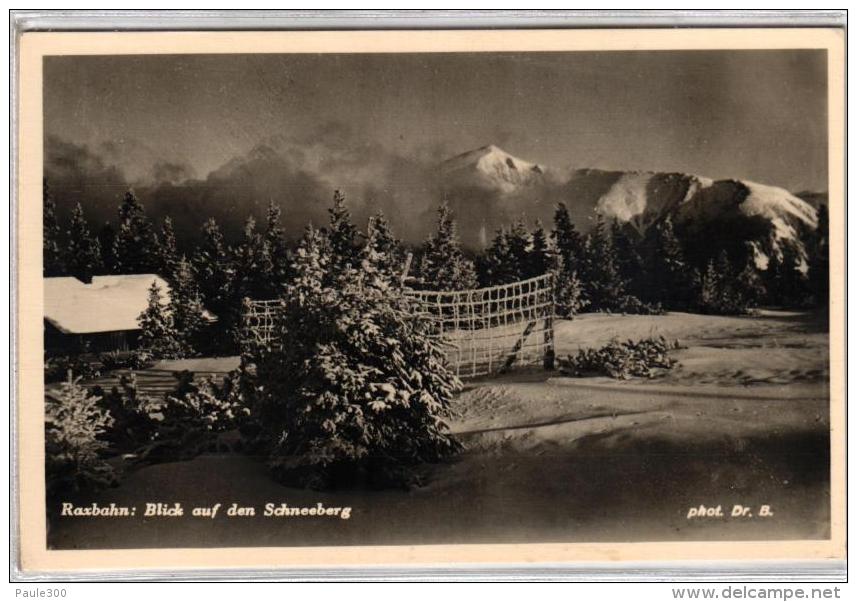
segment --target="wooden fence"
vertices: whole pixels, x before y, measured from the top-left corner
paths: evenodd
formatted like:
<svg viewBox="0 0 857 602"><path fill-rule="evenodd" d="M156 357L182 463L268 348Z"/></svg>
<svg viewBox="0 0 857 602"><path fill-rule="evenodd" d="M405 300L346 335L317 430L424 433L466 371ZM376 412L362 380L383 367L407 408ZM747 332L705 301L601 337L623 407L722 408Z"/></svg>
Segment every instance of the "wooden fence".
<svg viewBox="0 0 857 602"><path fill-rule="evenodd" d="M544 275L512 283L484 288L456 291L436 291L405 289L405 293L435 325L435 334L445 342L449 364L460 378L468 378L501 373L517 365L541 364L552 369L554 358L554 287L553 274ZM257 343L270 345L277 314L281 307L279 300L252 301L246 300L244 315L244 327Z"/></svg>
<svg viewBox="0 0 857 602"><path fill-rule="evenodd" d="M458 291L407 290L407 294L418 302L436 325L438 335L448 344L448 356L450 364L461 378L467 378L503 372L515 365L542 364L547 368L553 368L554 348L553 328L554 306L554 286L552 273L513 283L483 288Z"/></svg>

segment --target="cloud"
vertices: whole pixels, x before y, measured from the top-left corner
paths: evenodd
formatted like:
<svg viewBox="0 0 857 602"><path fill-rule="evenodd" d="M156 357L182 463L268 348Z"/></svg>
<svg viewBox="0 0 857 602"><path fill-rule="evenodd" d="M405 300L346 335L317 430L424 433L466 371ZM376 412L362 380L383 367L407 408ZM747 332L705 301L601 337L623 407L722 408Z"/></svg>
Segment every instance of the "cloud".
<svg viewBox="0 0 857 602"><path fill-rule="evenodd" d="M85 145L78 145L50 136L45 140L45 153L44 176L52 191L60 216L68 215L78 202L82 204L91 223L100 223L115 216L118 202L129 185L123 173L117 166L107 163L103 157Z"/></svg>
<svg viewBox="0 0 857 602"><path fill-rule="evenodd" d="M161 151L157 151L148 144L137 139L124 137L119 139L102 141L96 146L95 151L105 161L117 167L128 181L135 186L148 186L164 182L178 183L183 180L195 177L194 171L186 159Z"/></svg>
<svg viewBox="0 0 857 602"><path fill-rule="evenodd" d="M618 175L598 172L569 179L569 174L545 175L536 184L508 193L466 175L461 181L444 173L440 163L455 153L442 144L416 149L406 156L389 150L341 122L331 121L300 135L277 134L260 141L245 154L237 155L199 180L184 163L153 159L152 164L136 166L137 172L151 175L135 181L125 176L124 170L108 161L135 153L144 159L143 145L101 144L103 155L55 138L47 140L48 156L54 159L45 169L56 196L80 198L92 219L103 220L113 219L122 193L131 183L150 216L159 221L169 214L173 221L179 239L188 249L197 240L202 222L211 217L217 220L228 239L237 240L248 215L261 222L271 201L281 206L285 230L290 237L299 237L307 224L325 225L334 190L344 192L355 223L362 228L372 214L380 210L386 214L398 237L409 243L419 244L435 229L436 207L446 199L454 210L464 244L478 249L491 239L495 230L521 218L528 226L539 220L550 225L556 202L568 200L573 219L585 228L597 199L612 185ZM75 195L69 181L89 195Z"/></svg>
<svg viewBox="0 0 857 602"><path fill-rule="evenodd" d="M308 223L324 226L334 189L344 192L355 223L362 228L372 214L380 210L387 215L398 237L409 243L419 244L435 229L436 207L444 200L449 201L459 221L462 240L470 248L478 248L491 239L494 230L520 218L530 225L538 219L549 224L556 202L581 193L568 187L563 177L556 181L545 177L541 183L507 194L473 180L450 181L439 164L453 154L445 145L419 148L406 156L391 151L342 123L333 121L299 135L276 134L264 139L244 154L237 155L201 179L195 177L186 164L157 159L135 169L151 176L134 180L126 176L123 169L108 162L132 154L129 150L144 148L140 145L103 144L98 147L103 154L54 138L47 140L48 156L57 159L46 166L46 175L58 197L80 197L91 220L115 220L116 208L124 190L131 184L150 215L158 222L169 214L173 221L179 239L189 248L197 239L201 225L209 216L217 220L228 239L237 239L248 215L263 221L267 205L273 201L281 206L285 230L290 237L299 237ZM75 195L68 182L93 194ZM57 164L64 165L62 178ZM142 158L147 153L134 151Z"/></svg>
<svg viewBox="0 0 857 602"><path fill-rule="evenodd" d="M177 184L195 178L195 173L193 169L188 163L184 162L156 161L152 167L150 174L152 182L157 183L164 183Z"/></svg>
<svg viewBox="0 0 857 602"><path fill-rule="evenodd" d="M70 207L78 200L82 202L91 221L115 220L116 208L125 190L132 185L150 215L158 222L167 214L173 219L178 236L192 242L205 219L212 217L218 220L227 236L238 237L247 215L263 220L267 205L272 201L281 206L288 235L299 236L308 223L325 224L334 189L345 193L355 223L362 228L370 215L381 209L386 213L402 238L415 242L425 237L430 226L413 216L423 216L429 206L436 206L441 198L435 175L436 165L431 150L416 158L405 157L359 135L346 124L333 121L300 135L273 135L261 141L246 153L234 157L202 178L196 178L186 162L157 159L145 145L127 141L102 143L95 149L51 137L47 139L45 175L59 202ZM128 163L135 163L130 176Z"/></svg>

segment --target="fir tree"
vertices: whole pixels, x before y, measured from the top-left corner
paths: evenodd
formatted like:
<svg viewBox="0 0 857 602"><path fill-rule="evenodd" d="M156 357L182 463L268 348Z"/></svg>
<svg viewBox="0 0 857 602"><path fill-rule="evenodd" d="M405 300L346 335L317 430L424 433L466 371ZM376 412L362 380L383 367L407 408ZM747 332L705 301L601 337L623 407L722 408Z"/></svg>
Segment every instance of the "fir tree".
<svg viewBox="0 0 857 602"><path fill-rule="evenodd" d="M106 221L98 232L98 240L101 253L102 264L107 274L118 274L114 252L114 246L116 233L109 221Z"/></svg>
<svg viewBox="0 0 857 602"><path fill-rule="evenodd" d="M117 272L124 274L153 273L158 271L158 244L149 219L146 215L143 205L141 205L132 191L127 191L119 208L119 223L113 247Z"/></svg>
<svg viewBox="0 0 857 602"><path fill-rule="evenodd" d="M559 203L554 214L554 228L552 235L557 255L561 260L567 273L578 272L583 258L584 250L583 238L577 230L571 220L567 207L564 203Z"/></svg>
<svg viewBox="0 0 857 602"><path fill-rule="evenodd" d="M747 313L747 301L736 286L736 275L726 250L722 250L719 254L717 260L710 259L701 277L696 306L701 313L729 315Z"/></svg>
<svg viewBox="0 0 857 602"><path fill-rule="evenodd" d="M617 255L603 217L599 213L594 229L586 236L583 253L583 260L580 264L579 274L581 279L586 299L594 310L618 310L617 304L626 297L625 283L620 274Z"/></svg>
<svg viewBox="0 0 857 602"><path fill-rule="evenodd" d="M774 248L768 252L768 262L763 277L766 293L765 303L773 305L783 305L782 291L785 267L780 255Z"/></svg>
<svg viewBox="0 0 857 602"><path fill-rule="evenodd" d="M537 222L536 227L531 236L531 245L528 253L523 276L527 278L535 277L545 274L554 269L556 263L553 249L551 249L547 235L541 222Z"/></svg>
<svg viewBox="0 0 857 602"><path fill-rule="evenodd" d="M93 394L70 374L68 379L57 393L45 397L44 416L46 494L50 500L66 499L69 494L84 489L91 490L95 487L103 487L117 483L112 466L104 460L107 450L106 436L114 425L114 420L101 404L102 398Z"/></svg>
<svg viewBox="0 0 857 602"><path fill-rule="evenodd" d="M195 275L206 307L217 313L223 309L233 287L234 267L218 224L211 218L204 223L202 230L202 239L191 260Z"/></svg>
<svg viewBox="0 0 857 602"><path fill-rule="evenodd" d="M747 254L747 256L744 267L736 276L736 288L739 295L745 300L748 307L755 307L765 299L766 293L765 287L761 276L756 266L752 252Z"/></svg>
<svg viewBox="0 0 857 602"><path fill-rule="evenodd" d="M519 220L508 229L502 228L498 230L481 263L482 280L487 285L505 284L521 280L527 277L530 260L530 236L523 223Z"/></svg>
<svg viewBox="0 0 857 602"><path fill-rule="evenodd" d="M168 306L162 299L160 287L154 281L149 289L147 307L137 319L141 330L139 340L140 349L156 359L174 359L182 357L183 353L180 334L175 330L171 313Z"/></svg>
<svg viewBox="0 0 857 602"><path fill-rule="evenodd" d="M94 274L101 273L103 269L100 248L98 241L91 233L84 215L82 205L78 203L72 213L67 236L68 245L66 254L68 273L85 282L90 282Z"/></svg>
<svg viewBox="0 0 857 602"><path fill-rule="evenodd" d="M639 294L641 290L645 288L644 260L640 252L640 237L629 226L621 224L618 220L613 220L610 229L611 240L615 253L617 266L620 278L626 283L626 289L635 294Z"/></svg>
<svg viewBox="0 0 857 602"><path fill-rule="evenodd" d="M765 285L768 295L767 301L771 304L786 307L801 307L805 305L808 299L809 291L809 281L801 269L803 263L797 251L791 244L783 243L778 252L775 248L770 255L767 269L765 273Z"/></svg>
<svg viewBox="0 0 857 602"><path fill-rule="evenodd" d="M159 273L172 282L178 266L179 259L175 234L171 218L168 216L164 218L158 243L158 255Z"/></svg>
<svg viewBox="0 0 857 602"><path fill-rule="evenodd" d="M311 225L306 228L304 235L300 241L294 255L294 260L292 266L294 277L291 290L293 292L297 290L317 292L326 287L331 286L332 273L331 262L332 255L329 238L323 230L314 229Z"/></svg>
<svg viewBox="0 0 857 602"><path fill-rule="evenodd" d="M269 279L274 267L263 237L256 229L255 220L251 215L245 222L242 239L233 252L235 279L233 295L239 300L244 297L249 297L253 299L270 299L276 295L276 285Z"/></svg>
<svg viewBox="0 0 857 602"><path fill-rule="evenodd" d="M357 228L351 221L350 213L345 203L345 196L338 190L334 192L333 206L327 210L329 214L328 236L333 257L334 266L344 269L349 266L353 267L357 264L358 250L356 243Z"/></svg>
<svg viewBox="0 0 857 602"><path fill-rule="evenodd" d="M697 301L697 308L704 313L719 313L721 290L721 280L713 259L710 259L703 274L701 275L701 279L699 293Z"/></svg>
<svg viewBox="0 0 857 602"><path fill-rule="evenodd" d="M735 274L733 264L728 253L724 248L718 254L715 267L720 279L726 284L730 284L734 282Z"/></svg>
<svg viewBox="0 0 857 602"><path fill-rule="evenodd" d="M201 337L206 325L205 315L200 292L190 263L183 257L175 263L170 290L169 312L172 319L172 326L181 352L184 357L195 355L204 346Z"/></svg>
<svg viewBox="0 0 857 602"><path fill-rule="evenodd" d="M227 249L223 236L215 220L212 218L205 222L202 231L202 239L191 260L195 279L200 289L204 306L218 317L216 332L211 345L225 352L233 351L231 333L235 327L241 308L236 306L235 283L235 268Z"/></svg>
<svg viewBox="0 0 857 602"><path fill-rule="evenodd" d="M647 232L645 264L646 284L645 289L640 291L646 301L661 303L669 309L687 309L691 300L691 284L690 271L682 245L675 233L671 216L667 216Z"/></svg>
<svg viewBox="0 0 857 602"><path fill-rule="evenodd" d="M511 252L509 235L503 228L497 230L493 240L480 264L481 281L486 286L490 286L514 282L521 279L520 267Z"/></svg>
<svg viewBox="0 0 857 602"><path fill-rule="evenodd" d="M457 227L448 204L444 203L438 208L438 225L437 230L423 245L419 268L419 275L423 286L438 290L462 290L475 288L477 284L475 269L472 262L464 257L457 231Z"/></svg>
<svg viewBox="0 0 857 602"><path fill-rule="evenodd" d="M289 281L292 275L290 267L291 257L288 241L281 223L281 208L271 200L266 213L266 227L264 235L264 243L267 248L267 253L270 259L270 272L269 277L272 287L275 292L274 296L278 296L282 289Z"/></svg>
<svg viewBox="0 0 857 602"><path fill-rule="evenodd" d="M509 250L510 259L519 278L523 280L529 256L530 240L530 236L522 220L518 220L512 224L506 235L507 239L507 246Z"/></svg>
<svg viewBox="0 0 857 602"><path fill-rule="evenodd" d="M586 258L585 241L572 222L567 208L564 203L558 203L554 215L554 229L551 234L556 256L556 310L558 315L569 319L590 305L584 285L581 278L581 274Z"/></svg>
<svg viewBox="0 0 857 602"><path fill-rule="evenodd" d="M247 375L255 413L261 427L260 441L269 454L268 463L279 478L317 489L360 483L378 487L400 486L412 482L412 469L421 463L439 460L458 449L445 424L453 394L459 384L445 364L445 354L434 338L432 323L414 309L402 290L377 271L374 261L364 261L361 270L333 265L329 233L309 228L295 251L294 278L283 293L283 311L274 328L274 337L289 344L251 350L244 360L256 367L252 376ZM360 253L373 255L374 250L364 247Z"/></svg>
<svg viewBox="0 0 857 602"><path fill-rule="evenodd" d="M392 233L390 226L383 213L379 211L368 220L365 249L364 253L378 271L392 282L400 282L402 266L402 249L401 244Z"/></svg>
<svg viewBox="0 0 857 602"><path fill-rule="evenodd" d="M579 313L590 304L584 295L582 282L575 271L567 269L562 258L558 258L556 271L555 298L555 309L557 316L569 319Z"/></svg>
<svg viewBox="0 0 857 602"><path fill-rule="evenodd" d="M48 277L62 276L66 274L66 268L62 249L61 232L56 213L56 206L49 188L47 181L43 181L43 276Z"/></svg>

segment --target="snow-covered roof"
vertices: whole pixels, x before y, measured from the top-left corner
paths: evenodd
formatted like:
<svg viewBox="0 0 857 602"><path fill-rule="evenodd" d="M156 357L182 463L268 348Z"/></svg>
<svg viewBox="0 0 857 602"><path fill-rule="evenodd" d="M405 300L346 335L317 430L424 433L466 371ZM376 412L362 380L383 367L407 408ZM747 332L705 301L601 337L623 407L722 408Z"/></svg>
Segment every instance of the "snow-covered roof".
<svg viewBox="0 0 857 602"><path fill-rule="evenodd" d="M135 330L139 329L137 318L147 308L148 290L153 282L157 283L162 292L162 301L169 302L169 286L165 280L154 274L95 276L89 285L73 277L44 278L44 319L62 332L68 334L80 334Z"/></svg>

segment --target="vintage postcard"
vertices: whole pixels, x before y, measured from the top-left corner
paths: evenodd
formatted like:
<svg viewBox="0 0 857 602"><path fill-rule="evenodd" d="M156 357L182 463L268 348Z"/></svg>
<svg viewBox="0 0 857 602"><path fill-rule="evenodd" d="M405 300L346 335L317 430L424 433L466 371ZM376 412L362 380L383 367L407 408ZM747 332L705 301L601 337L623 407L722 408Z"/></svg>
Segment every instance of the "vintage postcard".
<svg viewBox="0 0 857 602"><path fill-rule="evenodd" d="M842 559L844 555L844 34L837 29L799 29L97 33L26 33L21 37L17 182L17 430L21 564L24 570L164 569L481 563L502 564L627 561Z"/></svg>

